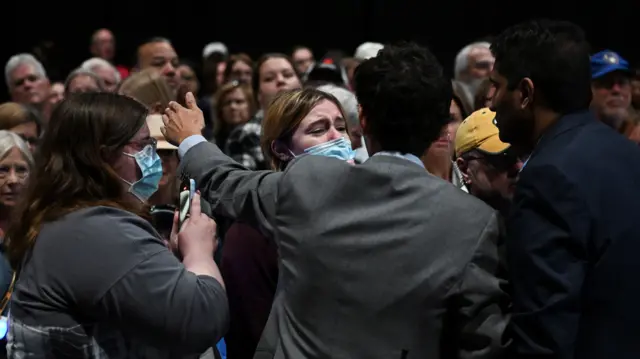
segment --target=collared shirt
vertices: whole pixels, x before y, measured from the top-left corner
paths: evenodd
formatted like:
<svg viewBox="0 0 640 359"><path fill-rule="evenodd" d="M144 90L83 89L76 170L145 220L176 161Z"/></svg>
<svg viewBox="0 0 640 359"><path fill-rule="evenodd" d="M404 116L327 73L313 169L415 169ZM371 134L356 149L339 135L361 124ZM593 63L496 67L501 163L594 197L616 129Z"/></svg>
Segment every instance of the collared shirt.
<svg viewBox="0 0 640 359"><path fill-rule="evenodd" d="M422 161L416 156L412 154L403 154L399 152L385 151L376 152L373 156L383 155L397 157L406 159L417 164L423 168L425 168L425 167Z"/></svg>

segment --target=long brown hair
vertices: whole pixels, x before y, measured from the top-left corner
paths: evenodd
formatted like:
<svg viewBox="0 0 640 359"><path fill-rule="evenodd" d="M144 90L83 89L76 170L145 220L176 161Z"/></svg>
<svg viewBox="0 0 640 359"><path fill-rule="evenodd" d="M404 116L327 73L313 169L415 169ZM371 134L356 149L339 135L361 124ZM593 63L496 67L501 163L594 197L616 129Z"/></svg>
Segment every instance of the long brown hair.
<svg viewBox="0 0 640 359"><path fill-rule="evenodd" d="M284 91L276 95L276 96L266 112L262 124L261 146L263 154L274 170L283 170L288 162L282 160L272 153L272 145L273 141L284 141L287 145L291 141L291 137L304 118L323 100L327 100L336 105L345 119L344 111L339 101L332 95L327 92L321 91L314 88L306 88Z"/></svg>
<svg viewBox="0 0 640 359"><path fill-rule="evenodd" d="M108 93L79 93L65 98L54 110L35 157L35 165L24 195L16 210L15 216L5 238L9 260L13 268L17 269L35 241L43 224L54 221L71 212L83 208L100 205L108 206L136 212L124 199L124 189L121 179L108 163L109 159L115 158L145 123L147 114L145 106L126 96Z"/></svg>
<svg viewBox="0 0 640 359"><path fill-rule="evenodd" d="M221 140L227 137L232 129L223 118L224 101L228 95L237 89L240 89L243 93L248 104L249 110L249 118L252 118L255 114L257 110L257 103L253 94L253 92L250 86L236 81L231 81L220 87L214 97L214 103L216 103L215 110L214 125L213 134L216 141ZM217 142L221 147L224 143Z"/></svg>

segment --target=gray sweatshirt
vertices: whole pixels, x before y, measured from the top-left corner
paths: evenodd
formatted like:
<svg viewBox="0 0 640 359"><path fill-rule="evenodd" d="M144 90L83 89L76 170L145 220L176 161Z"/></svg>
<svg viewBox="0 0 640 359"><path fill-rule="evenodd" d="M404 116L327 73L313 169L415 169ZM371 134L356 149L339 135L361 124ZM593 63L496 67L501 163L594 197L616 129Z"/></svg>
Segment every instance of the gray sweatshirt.
<svg viewBox="0 0 640 359"><path fill-rule="evenodd" d="M92 207L74 212L56 221L45 224L37 237L34 247L25 260L12 297L8 353L10 358L29 357L33 358L58 357L91 358L184 358L197 357L215 344L226 332L229 320L229 312L226 294L220 283L212 277L192 274L162 243L157 233L147 221L129 212L108 207Z"/></svg>

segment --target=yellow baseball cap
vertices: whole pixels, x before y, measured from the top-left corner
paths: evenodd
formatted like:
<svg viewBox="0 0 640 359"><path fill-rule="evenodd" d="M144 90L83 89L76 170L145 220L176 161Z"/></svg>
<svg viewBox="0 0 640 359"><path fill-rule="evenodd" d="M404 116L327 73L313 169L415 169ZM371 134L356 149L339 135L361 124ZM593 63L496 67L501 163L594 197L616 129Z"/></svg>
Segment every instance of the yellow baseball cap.
<svg viewBox="0 0 640 359"><path fill-rule="evenodd" d="M455 139L455 152L457 157L476 148L486 153L495 154L501 153L510 147L510 145L499 140L499 131L496 125L495 118L496 114L487 108L483 108L473 113L464 120L458 128Z"/></svg>

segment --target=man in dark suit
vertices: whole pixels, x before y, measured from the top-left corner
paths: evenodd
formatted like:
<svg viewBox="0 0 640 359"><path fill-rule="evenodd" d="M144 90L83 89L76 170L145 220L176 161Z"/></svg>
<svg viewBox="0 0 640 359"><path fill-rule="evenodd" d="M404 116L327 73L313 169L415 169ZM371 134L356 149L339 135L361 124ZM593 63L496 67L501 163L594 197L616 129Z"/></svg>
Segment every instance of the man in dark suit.
<svg viewBox="0 0 640 359"><path fill-rule="evenodd" d="M640 148L599 121L588 110L591 97L591 74L588 45L580 28L568 22L532 21L508 29L493 42L492 49L497 61L490 77L497 89L493 104L501 141L510 143L526 153L532 152L521 173L515 194L512 212L507 223L507 254L513 292L513 315L509 333L512 337L512 358L576 358L611 359L640 358L640 309L638 305L640 262L640 227L637 222L640 211Z"/></svg>
<svg viewBox="0 0 640 359"><path fill-rule="evenodd" d="M387 46L378 56L361 63L355 74L356 92L361 108L361 123L371 158L362 165L352 165L343 160L316 155L297 156L283 172L248 171L198 136L202 120L192 96L188 96L188 110L172 102L167 112L165 137L181 143L182 173L193 178L217 215L243 219L278 243L281 267L276 298L255 358L365 358L369 359L456 358L497 358L502 352L501 335L507 323L503 308L509 301L501 287L505 283L495 275L499 267L497 243L499 232L495 213L487 205L427 172L418 158L440 134L448 120L452 93L451 85L434 56L427 50L416 45Z"/></svg>

